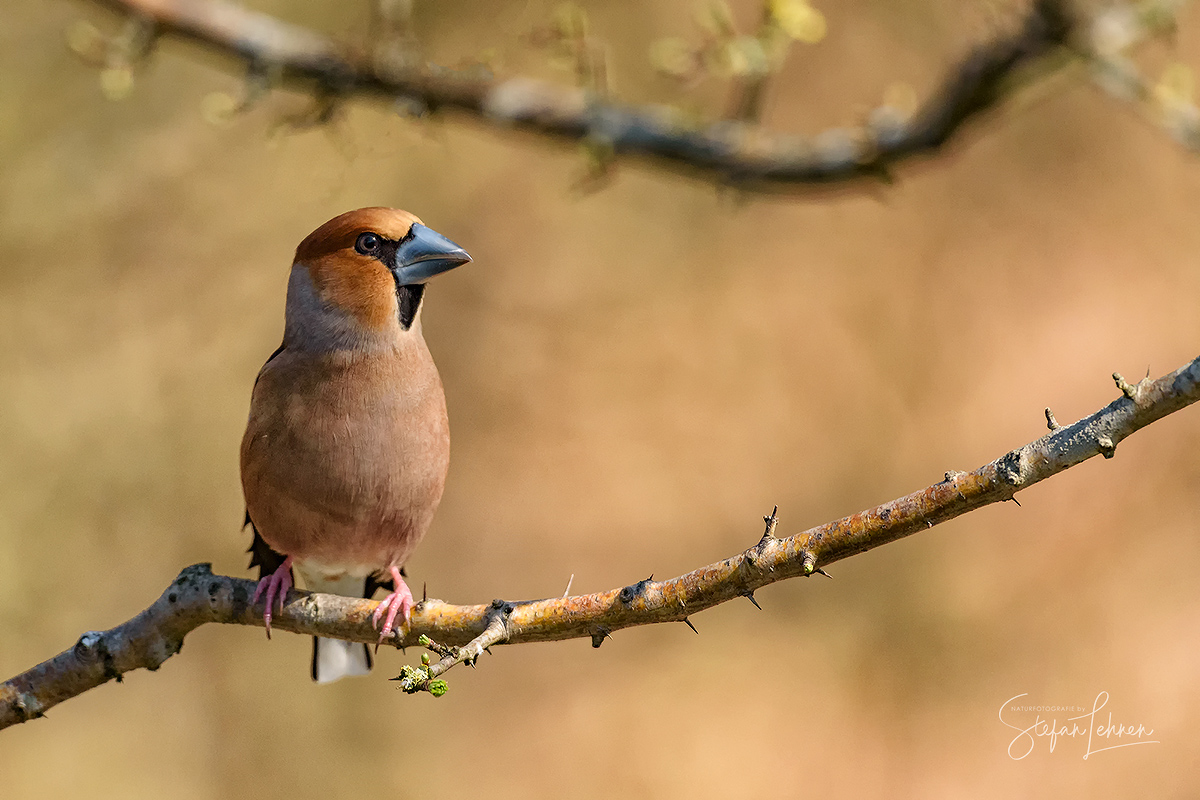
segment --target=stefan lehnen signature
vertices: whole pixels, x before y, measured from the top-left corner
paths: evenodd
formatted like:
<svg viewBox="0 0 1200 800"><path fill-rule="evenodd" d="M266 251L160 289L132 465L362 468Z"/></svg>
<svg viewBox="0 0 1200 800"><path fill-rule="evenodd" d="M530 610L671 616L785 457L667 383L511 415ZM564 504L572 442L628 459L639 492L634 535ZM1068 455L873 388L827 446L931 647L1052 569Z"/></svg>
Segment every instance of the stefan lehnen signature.
<svg viewBox="0 0 1200 800"><path fill-rule="evenodd" d="M1090 712L1067 718L1061 726L1056 719L1044 720L1038 712L1032 724L1025 726L1014 723L1005 718L1005 712L1013 713L1025 709L1010 706L1013 702L1029 695L1024 693L1012 697L1001 706L998 715L1001 723L1019 733L1009 742L1007 753L1014 760L1022 760L1034 751L1038 738L1049 739L1049 750L1053 752L1060 737L1075 738L1087 735L1087 746L1082 759L1086 760L1093 754L1110 750L1138 745L1161 743L1147 738L1155 733L1153 729L1148 730L1141 723L1125 725L1113 722L1111 710L1106 724L1096 722L1096 716L1107 704L1110 696L1107 691L1101 691L1095 698ZM1108 744L1116 738L1117 744Z"/></svg>

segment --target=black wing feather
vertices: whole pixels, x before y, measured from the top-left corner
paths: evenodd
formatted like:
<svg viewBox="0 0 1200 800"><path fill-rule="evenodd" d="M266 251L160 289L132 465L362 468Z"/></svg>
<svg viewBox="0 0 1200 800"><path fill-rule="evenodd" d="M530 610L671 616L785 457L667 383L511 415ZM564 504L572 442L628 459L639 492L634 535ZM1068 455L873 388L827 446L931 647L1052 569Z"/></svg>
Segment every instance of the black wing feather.
<svg viewBox="0 0 1200 800"><path fill-rule="evenodd" d="M251 554L251 559L249 563L249 568L258 567L260 580L274 573L283 563L286 557L271 548L261 536L247 511L245 517L244 527L249 524L253 532L254 537L251 545L247 552Z"/></svg>

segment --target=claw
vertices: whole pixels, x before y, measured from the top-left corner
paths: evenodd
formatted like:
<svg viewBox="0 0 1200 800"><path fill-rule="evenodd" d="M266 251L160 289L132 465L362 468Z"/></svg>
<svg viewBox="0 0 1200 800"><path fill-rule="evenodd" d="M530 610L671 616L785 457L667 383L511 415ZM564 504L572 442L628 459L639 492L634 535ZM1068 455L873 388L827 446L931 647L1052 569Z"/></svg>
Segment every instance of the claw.
<svg viewBox="0 0 1200 800"><path fill-rule="evenodd" d="M374 626L380 628L380 636L375 649L396 629L395 622L399 614L401 627L407 627L411 619L411 612L415 604L414 599L401 574L398 567L393 566L389 570L394 584L395 590L384 598L372 614L372 621ZM382 618L383 624L379 626Z"/></svg>
<svg viewBox="0 0 1200 800"><path fill-rule="evenodd" d="M281 614L287 593L293 584L291 572L292 564L292 557L288 556L276 571L260 580L251 601L251 605L255 605L265 591L266 596L265 609L263 615L267 637L271 638L272 607L277 598L279 611Z"/></svg>

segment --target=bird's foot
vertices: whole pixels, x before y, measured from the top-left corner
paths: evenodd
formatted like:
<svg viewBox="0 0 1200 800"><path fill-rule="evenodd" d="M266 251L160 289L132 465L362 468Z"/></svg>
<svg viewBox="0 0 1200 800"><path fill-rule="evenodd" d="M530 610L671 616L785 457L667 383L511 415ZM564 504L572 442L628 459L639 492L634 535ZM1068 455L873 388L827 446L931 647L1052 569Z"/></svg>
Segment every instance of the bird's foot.
<svg viewBox="0 0 1200 800"><path fill-rule="evenodd" d="M292 566L292 557L288 556L274 573L261 579L258 584L250 604L254 606L265 591L266 597L265 609L263 616L268 640L271 635L272 606L278 598L278 606L281 613L287 592L293 585L291 570Z"/></svg>
<svg viewBox="0 0 1200 800"><path fill-rule="evenodd" d="M411 619L411 612L415 604L412 594L401 575L398 567L392 566L389 571L394 583L394 591L386 596L372 614L372 621L374 626L380 629L380 636L377 647L396 629L395 622L399 614L401 627L407 627ZM381 628L380 619L384 620Z"/></svg>

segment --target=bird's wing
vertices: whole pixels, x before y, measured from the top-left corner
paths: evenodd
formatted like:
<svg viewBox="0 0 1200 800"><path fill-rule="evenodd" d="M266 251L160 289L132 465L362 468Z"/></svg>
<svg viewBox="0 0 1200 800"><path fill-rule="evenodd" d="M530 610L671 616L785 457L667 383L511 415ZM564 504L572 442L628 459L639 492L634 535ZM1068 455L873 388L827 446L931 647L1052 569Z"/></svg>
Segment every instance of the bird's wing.
<svg viewBox="0 0 1200 800"><path fill-rule="evenodd" d="M248 525L252 529L254 537L250 548L246 551L252 555L248 568L259 567L260 575L260 580L274 573L285 560L285 556L272 549L261 536L253 522L247 508L244 520L243 529ZM256 377L254 386L256 387L263 372L272 361L283 352L285 346L282 342L267 359Z"/></svg>
<svg viewBox="0 0 1200 800"><path fill-rule="evenodd" d="M263 372L270 363L273 360L283 352L285 348L285 344L282 342L280 344L264 363L257 376L256 377L254 385L256 387Z"/></svg>
<svg viewBox="0 0 1200 800"><path fill-rule="evenodd" d="M243 528L247 525L251 527L253 534L253 541L247 552L252 555L248 568L258 567L260 580L274 573L284 562L285 556L272 549L261 536L247 511L245 517Z"/></svg>

